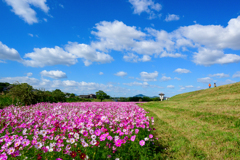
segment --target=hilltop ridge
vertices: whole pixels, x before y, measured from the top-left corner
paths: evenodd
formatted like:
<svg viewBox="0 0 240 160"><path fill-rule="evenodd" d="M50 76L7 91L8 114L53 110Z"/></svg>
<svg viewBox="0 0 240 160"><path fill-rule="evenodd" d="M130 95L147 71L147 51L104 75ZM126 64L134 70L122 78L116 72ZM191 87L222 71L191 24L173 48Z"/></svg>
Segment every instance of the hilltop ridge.
<svg viewBox="0 0 240 160"><path fill-rule="evenodd" d="M204 100L211 101L228 101L239 100L240 102L240 82L238 82L236 83L228 84L213 88L209 88L201 90L190 92L185 93L176 95L172 97L171 96L171 100L178 101L188 100L201 101L206 101Z"/></svg>

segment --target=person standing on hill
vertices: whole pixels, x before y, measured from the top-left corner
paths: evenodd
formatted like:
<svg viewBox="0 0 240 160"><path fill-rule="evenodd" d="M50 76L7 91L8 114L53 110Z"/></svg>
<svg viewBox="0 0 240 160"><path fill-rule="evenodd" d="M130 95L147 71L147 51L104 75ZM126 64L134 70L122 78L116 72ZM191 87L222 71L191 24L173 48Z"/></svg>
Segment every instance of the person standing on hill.
<svg viewBox="0 0 240 160"><path fill-rule="evenodd" d="M214 87L216 87L216 83L214 83Z"/></svg>
<svg viewBox="0 0 240 160"><path fill-rule="evenodd" d="M209 88L211 88L211 84L209 82Z"/></svg>

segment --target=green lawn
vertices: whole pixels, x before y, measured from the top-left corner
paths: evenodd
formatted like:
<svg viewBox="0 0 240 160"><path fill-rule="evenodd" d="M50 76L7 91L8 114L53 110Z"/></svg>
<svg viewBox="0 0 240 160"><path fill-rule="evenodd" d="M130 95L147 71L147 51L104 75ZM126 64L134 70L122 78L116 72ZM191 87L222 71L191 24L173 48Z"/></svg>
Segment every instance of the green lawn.
<svg viewBox="0 0 240 160"><path fill-rule="evenodd" d="M240 82L233 84L187 93L174 96L169 101L157 102L149 102L138 106L142 107L149 112L148 116L153 116L155 120L156 133L159 138L159 142L165 148L162 152L164 159L190 159L188 160L197 159L228 159L235 160L240 159L240 86Z"/></svg>

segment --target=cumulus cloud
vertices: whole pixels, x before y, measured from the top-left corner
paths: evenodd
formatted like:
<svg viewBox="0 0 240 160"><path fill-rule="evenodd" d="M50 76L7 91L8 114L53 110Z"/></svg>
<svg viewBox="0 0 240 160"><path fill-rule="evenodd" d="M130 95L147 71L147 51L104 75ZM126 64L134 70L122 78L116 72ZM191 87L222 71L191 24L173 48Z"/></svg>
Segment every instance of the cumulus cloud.
<svg viewBox="0 0 240 160"><path fill-rule="evenodd" d="M234 83L235 83L237 82L230 79L228 79L224 81L218 82L218 85L224 85Z"/></svg>
<svg viewBox="0 0 240 160"><path fill-rule="evenodd" d="M155 2L151 0L129 0L129 1L133 6L134 10L134 14L138 14L139 15L143 12L145 12L149 14L149 16L150 14L149 19L157 18L156 17L155 11L159 12L162 8L161 4L157 3L153 3Z"/></svg>
<svg viewBox="0 0 240 160"><path fill-rule="evenodd" d="M29 77L33 75L30 71L28 74L27 72L27 77Z"/></svg>
<svg viewBox="0 0 240 160"><path fill-rule="evenodd" d="M55 79L67 78L67 77L66 73L62 72L63 71L55 70L57 71L53 70L49 71L44 70L40 73L42 76L49 77Z"/></svg>
<svg viewBox="0 0 240 160"><path fill-rule="evenodd" d="M174 85L168 85L167 88L173 88L171 89L175 88Z"/></svg>
<svg viewBox="0 0 240 160"><path fill-rule="evenodd" d="M94 48L106 51L106 49L112 49L120 51L120 50L125 49L130 49L134 44L136 39L137 40L141 40L146 34L138 30L137 30L135 26L128 26L126 25L122 22L115 20L116 21L112 22L103 21L99 23L97 23L95 29L96 27L97 31L93 31L91 32L94 36L95 34L100 41L101 42L92 42L92 44L91 44Z"/></svg>
<svg viewBox="0 0 240 160"><path fill-rule="evenodd" d="M166 57L179 58L184 58L187 56L179 53L168 53L165 51L161 53L160 58Z"/></svg>
<svg viewBox="0 0 240 160"><path fill-rule="evenodd" d="M205 83L209 83L213 80L209 77L204 77L206 78L199 78L198 77L197 82Z"/></svg>
<svg viewBox="0 0 240 160"><path fill-rule="evenodd" d="M123 83L123 85L134 86L147 86L150 85L146 82L141 83L139 82L132 82L130 83Z"/></svg>
<svg viewBox="0 0 240 160"><path fill-rule="evenodd" d="M34 52L29 53L25 54L24 58L29 58L32 60L24 60L23 64L27 66L36 67L40 67L56 65L66 65L68 66L73 65L77 63L77 56L71 53L69 53L65 51L61 48L57 46L55 46L55 48L34 48Z"/></svg>
<svg viewBox="0 0 240 160"><path fill-rule="evenodd" d="M135 62L135 63L140 61L145 62L152 60L150 59L152 58L148 55L143 55L142 59L141 57L140 59L139 56L132 53L128 53L128 55L124 55L123 59L127 62Z"/></svg>
<svg viewBox="0 0 240 160"><path fill-rule="evenodd" d="M173 14L168 14L165 19L165 21L169 22L170 21L176 21L180 19L181 18L177 15Z"/></svg>
<svg viewBox="0 0 240 160"><path fill-rule="evenodd" d="M236 17L238 18L233 18L229 21L227 26L225 27L224 27L220 25L201 25L197 24L188 26L182 27L178 30L182 35L188 39L190 39L196 43L206 46L208 48L220 49L229 48L237 50L240 49L240 16Z"/></svg>
<svg viewBox="0 0 240 160"><path fill-rule="evenodd" d="M240 71L238 71L231 77L234 78L239 78L240 76Z"/></svg>
<svg viewBox="0 0 240 160"><path fill-rule="evenodd" d="M158 79L156 79L158 76L158 72L156 71L152 73L144 72L144 71L140 73L141 79L138 80L149 81L155 81Z"/></svg>
<svg viewBox="0 0 240 160"><path fill-rule="evenodd" d="M163 77L159 80L163 81L167 81L171 80L171 77L161 76Z"/></svg>
<svg viewBox="0 0 240 160"><path fill-rule="evenodd" d="M65 47L65 51L64 49L57 46L54 47L56 48L34 48L34 52L25 54L24 58L30 58L30 60L24 60L24 64L28 66L35 67L40 67L56 65L66 65L68 66L76 64L78 62L77 59L80 58L82 59L86 67L90 65L94 62L103 63L109 63L114 60L113 59L110 55L100 52L98 52L94 49L88 45L84 44L79 44L76 42L68 42L68 43Z"/></svg>
<svg viewBox="0 0 240 160"><path fill-rule="evenodd" d="M127 73L122 71L120 71L115 74L113 75L120 76L122 77L127 75Z"/></svg>
<svg viewBox="0 0 240 160"><path fill-rule="evenodd" d="M191 85L189 85L184 87L188 88L193 88L195 86Z"/></svg>
<svg viewBox="0 0 240 160"><path fill-rule="evenodd" d="M113 59L110 55L104 53L98 52L90 46L85 44L79 44L76 42L68 42L68 46L67 44L65 48L69 53L71 53L77 56L77 58L82 58L84 59L84 63L87 67L88 66L94 62L105 63L109 63L114 60Z"/></svg>
<svg viewBox="0 0 240 160"><path fill-rule="evenodd" d="M4 0L8 5L12 7L12 10L10 10L20 17L26 22L29 24L38 23L38 19L37 19L35 10L34 10L29 6L31 5L37 8L39 8L46 13L48 13L49 9L49 8L46 4L46 0Z"/></svg>
<svg viewBox="0 0 240 160"><path fill-rule="evenodd" d="M174 78L174 79L179 80L181 80L181 78L175 77Z"/></svg>
<svg viewBox="0 0 240 160"><path fill-rule="evenodd" d="M104 73L103 72L99 72L99 75L103 75Z"/></svg>
<svg viewBox="0 0 240 160"><path fill-rule="evenodd" d="M212 77L225 78L230 76L227 74L221 73L217 73L215 74L209 74L209 77Z"/></svg>
<svg viewBox="0 0 240 160"><path fill-rule="evenodd" d="M178 68L173 72L181 73L179 74L186 73L191 73L191 71L187 69Z"/></svg>
<svg viewBox="0 0 240 160"><path fill-rule="evenodd" d="M240 61L240 56L235 54L224 54L224 52L220 50L204 48L199 48L199 50L198 52L194 52L193 61L194 62L197 64L201 65L208 66L215 64L221 64L236 63Z"/></svg>
<svg viewBox="0 0 240 160"><path fill-rule="evenodd" d="M0 41L0 59L5 60L9 60L21 62L22 61L22 57L21 59L19 52L18 54L18 51L13 48L10 48L4 44Z"/></svg>

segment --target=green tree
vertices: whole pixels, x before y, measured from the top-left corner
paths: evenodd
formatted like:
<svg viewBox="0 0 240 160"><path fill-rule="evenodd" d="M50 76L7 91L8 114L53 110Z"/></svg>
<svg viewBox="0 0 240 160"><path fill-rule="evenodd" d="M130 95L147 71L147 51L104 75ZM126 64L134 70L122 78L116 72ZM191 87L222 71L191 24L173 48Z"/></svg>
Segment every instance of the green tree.
<svg viewBox="0 0 240 160"><path fill-rule="evenodd" d="M26 83L24 83L20 84L19 81L17 84L13 84L13 87L10 89L8 94L12 96L11 97L14 99L17 98L17 100L23 103L25 104L23 105L29 105L33 103L35 97L33 91L33 87L30 85Z"/></svg>
<svg viewBox="0 0 240 160"><path fill-rule="evenodd" d="M73 93L71 93L69 98L75 98L75 94Z"/></svg>
<svg viewBox="0 0 240 160"><path fill-rule="evenodd" d="M66 98L64 93L59 89L57 89L53 91L52 93L53 99L54 97L54 102L66 102Z"/></svg>
<svg viewBox="0 0 240 160"><path fill-rule="evenodd" d="M97 99L100 99L102 103L103 98L104 99L110 98L110 96L106 94L106 93L101 90L100 89L97 93L96 91L96 95Z"/></svg>

